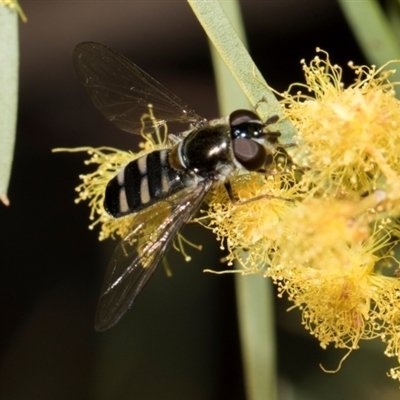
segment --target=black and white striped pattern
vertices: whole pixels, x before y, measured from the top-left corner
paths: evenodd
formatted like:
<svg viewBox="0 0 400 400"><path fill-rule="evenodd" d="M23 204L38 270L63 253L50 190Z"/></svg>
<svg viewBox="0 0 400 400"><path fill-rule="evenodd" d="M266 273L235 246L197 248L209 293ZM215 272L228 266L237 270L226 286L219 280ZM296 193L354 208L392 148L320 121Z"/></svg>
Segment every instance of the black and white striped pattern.
<svg viewBox="0 0 400 400"><path fill-rule="evenodd" d="M158 150L140 157L126 165L108 184L106 188L104 206L106 211L114 217L120 217L137 212L144 208L149 206L160 200L164 199L187 186L187 176L180 174L169 165L168 159L169 149Z"/></svg>

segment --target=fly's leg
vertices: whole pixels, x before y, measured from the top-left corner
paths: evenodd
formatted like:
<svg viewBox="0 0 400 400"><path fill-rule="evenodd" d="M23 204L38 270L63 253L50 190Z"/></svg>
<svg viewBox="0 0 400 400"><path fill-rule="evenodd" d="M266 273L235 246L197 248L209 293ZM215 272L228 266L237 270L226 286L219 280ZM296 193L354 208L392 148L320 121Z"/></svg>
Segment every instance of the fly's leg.
<svg viewBox="0 0 400 400"><path fill-rule="evenodd" d="M266 194L256 196L246 200L238 200L234 194L231 183L228 181L224 183L224 186L226 190L232 204L237 205L243 205L262 199L277 199L285 201L294 202L294 200L288 198Z"/></svg>

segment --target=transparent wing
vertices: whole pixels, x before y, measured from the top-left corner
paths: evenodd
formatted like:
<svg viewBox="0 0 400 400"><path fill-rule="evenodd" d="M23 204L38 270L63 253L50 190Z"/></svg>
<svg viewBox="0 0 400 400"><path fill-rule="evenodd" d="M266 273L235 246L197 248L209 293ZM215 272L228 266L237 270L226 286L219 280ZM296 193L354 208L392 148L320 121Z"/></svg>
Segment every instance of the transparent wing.
<svg viewBox="0 0 400 400"><path fill-rule="evenodd" d="M135 228L117 247L108 266L96 313L95 324L95 329L100 331L108 328L115 324L130 307L143 288L170 247L174 239L181 229L198 209L212 185L212 181L202 181L198 185L188 187L167 199L139 213L133 220Z"/></svg>
<svg viewBox="0 0 400 400"><path fill-rule="evenodd" d="M157 81L126 58L103 45L92 42L84 42L76 46L73 53L73 60L76 71L87 93L95 105L107 119L123 130L136 134L140 134L143 127L141 121L142 115L148 113L148 105L152 104L155 115L159 122L154 124L146 118L144 129L144 133L152 132L154 127L168 121L175 121L189 123L204 120L195 111L191 109L180 99Z"/></svg>

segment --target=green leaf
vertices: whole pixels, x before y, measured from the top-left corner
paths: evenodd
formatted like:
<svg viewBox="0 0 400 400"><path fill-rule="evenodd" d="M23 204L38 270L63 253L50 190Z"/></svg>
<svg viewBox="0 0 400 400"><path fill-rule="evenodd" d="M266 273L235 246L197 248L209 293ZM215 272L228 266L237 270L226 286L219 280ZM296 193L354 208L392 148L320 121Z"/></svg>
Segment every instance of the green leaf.
<svg viewBox="0 0 400 400"><path fill-rule="evenodd" d="M7 7L0 7L0 88L1 86L0 95L0 200L7 206L9 202L7 194L11 172L14 150L17 116L18 86L19 55L18 38L18 15L14 10Z"/></svg>

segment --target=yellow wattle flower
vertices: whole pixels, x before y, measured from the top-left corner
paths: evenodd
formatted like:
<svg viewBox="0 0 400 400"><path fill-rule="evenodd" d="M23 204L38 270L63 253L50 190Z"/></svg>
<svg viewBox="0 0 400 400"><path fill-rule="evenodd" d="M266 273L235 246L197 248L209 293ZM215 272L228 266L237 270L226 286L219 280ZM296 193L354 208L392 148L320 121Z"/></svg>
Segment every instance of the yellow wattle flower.
<svg viewBox="0 0 400 400"><path fill-rule="evenodd" d="M282 94L287 114L298 130L297 145L289 150L294 161L302 171L302 178L296 183L302 196L301 202L282 217L276 242L276 252L267 271L277 285L281 296L286 292L291 300L302 312L303 325L320 341L323 348L330 344L351 350L358 348L360 340L379 338L387 344L386 355L400 359L398 351L399 343L398 326L400 315L400 281L395 273L399 263L394 250L399 241L400 123L400 104L388 79L392 72L374 68L350 66L356 74L355 82L346 89L342 82L342 71L340 67L331 65L326 53L324 60L317 57L308 65L303 62L307 85L302 85L310 94L297 93L292 95L288 92ZM400 367L390 370L392 378L400 379Z"/></svg>
<svg viewBox="0 0 400 400"><path fill-rule="evenodd" d="M260 193L271 192L295 203L269 199L240 206L231 205L225 198L216 196L211 201L205 220L221 241L227 243L229 254L227 258L231 262L245 252L246 256L241 261L244 273L258 273L271 277L278 286L279 297L285 294L302 313L302 322L307 330L319 340L323 349L330 345L351 351L358 348L360 341L379 338L388 345L384 354L397 358L399 363L400 327L400 297L399 262L394 251L400 237L400 183L400 104L388 79L392 72L374 68L349 66L356 74L355 82L346 89L342 82L342 71L340 67L331 65L326 52L324 59L317 57L307 66L303 60L306 85L291 85L289 92L281 94L287 116L299 131L294 144L286 149L298 168L285 170L262 183L258 179L241 178L234 182L236 192ZM400 367L390 370L390 376L400 381ZM290 94L296 86L300 86L305 93Z"/></svg>

